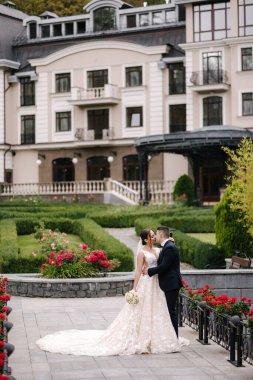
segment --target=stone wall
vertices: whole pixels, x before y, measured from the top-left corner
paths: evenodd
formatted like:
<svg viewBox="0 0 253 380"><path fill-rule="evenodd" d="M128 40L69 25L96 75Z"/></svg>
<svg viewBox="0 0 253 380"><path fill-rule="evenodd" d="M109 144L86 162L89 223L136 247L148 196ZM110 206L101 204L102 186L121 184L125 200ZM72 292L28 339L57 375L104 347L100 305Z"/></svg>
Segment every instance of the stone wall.
<svg viewBox="0 0 253 380"><path fill-rule="evenodd" d="M5 275L9 278L8 285L8 290L10 294L14 296L35 297L68 298L85 298L108 297L112 296L123 295L128 291L133 288L133 273L111 273L106 277L87 279L41 279L38 275L26 274L9 274ZM200 270L182 271L183 278L188 283L190 288L195 289L203 288L207 283L215 288L217 294L222 294L226 293L229 297L234 296L238 297L243 296L253 298L253 270Z"/></svg>

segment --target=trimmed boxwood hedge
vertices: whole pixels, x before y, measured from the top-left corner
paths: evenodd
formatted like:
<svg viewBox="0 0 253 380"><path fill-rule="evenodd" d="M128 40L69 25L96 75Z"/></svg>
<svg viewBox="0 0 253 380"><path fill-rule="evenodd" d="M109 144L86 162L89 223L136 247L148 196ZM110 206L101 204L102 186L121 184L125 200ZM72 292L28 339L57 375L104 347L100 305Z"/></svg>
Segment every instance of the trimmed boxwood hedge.
<svg viewBox="0 0 253 380"><path fill-rule="evenodd" d="M17 232L16 228L15 221L11 220L6 220L4 221L0 221L0 267L2 272L4 272L4 263L8 264L18 258L18 251Z"/></svg>
<svg viewBox="0 0 253 380"><path fill-rule="evenodd" d="M213 233L215 229L215 216L213 215L205 216L199 215L195 214L197 215L189 215L169 216L161 217L160 216L159 221L161 225L168 225L183 232L202 233Z"/></svg>
<svg viewBox="0 0 253 380"><path fill-rule="evenodd" d="M85 218L86 219L76 220L74 223L73 233L79 236L83 241L86 244L93 249L105 250L107 255L109 259L117 258L121 262L121 266L117 271L125 272L133 270L134 264L134 259L132 250L128 248L122 243L110 235L100 226L92 220Z"/></svg>
<svg viewBox="0 0 253 380"><path fill-rule="evenodd" d="M107 233L105 230L90 219L85 218L83 219L74 220L68 219L42 219L39 221L44 223L46 228L63 232L77 234L90 248L94 249L105 250L110 259L116 258L121 262L121 266L117 271L133 271L133 252L122 243L117 240ZM0 225L7 226L4 231L6 238L1 246L1 240L0 243L0 252L2 247L4 254L4 258L2 264L2 271L5 273L31 273L38 272L41 265L45 260L41 257L31 257L30 259L26 257L21 257L18 253L17 235L27 235L34 232L34 227L39 224L37 219L26 219L20 218L15 220L5 220L0 222Z"/></svg>
<svg viewBox="0 0 253 380"><path fill-rule="evenodd" d="M222 251L215 245L209 243L205 243L195 238L189 236L181 231L176 230L172 232L176 242L176 244L180 250L180 258L182 262L188 263L192 265L198 269L210 269L225 266L224 255ZM159 219L149 218L147 217L136 220L135 225L135 230L137 235L139 235L142 229L149 227L155 231L157 227L161 224ZM174 225L166 225L174 229Z"/></svg>

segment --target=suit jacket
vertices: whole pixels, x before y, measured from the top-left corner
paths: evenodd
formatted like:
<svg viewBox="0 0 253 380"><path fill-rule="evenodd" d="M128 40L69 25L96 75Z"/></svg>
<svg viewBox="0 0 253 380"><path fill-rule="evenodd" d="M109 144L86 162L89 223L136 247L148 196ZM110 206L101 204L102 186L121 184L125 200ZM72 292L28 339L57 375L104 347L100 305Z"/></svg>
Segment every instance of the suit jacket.
<svg viewBox="0 0 253 380"><path fill-rule="evenodd" d="M182 282L182 278L180 272L180 262L179 251L175 244L170 241L167 241L164 246L159 256L156 267L149 268L148 271L149 276L152 276L158 274L158 279L160 288L165 292L170 290L174 290L179 289L183 286Z"/></svg>

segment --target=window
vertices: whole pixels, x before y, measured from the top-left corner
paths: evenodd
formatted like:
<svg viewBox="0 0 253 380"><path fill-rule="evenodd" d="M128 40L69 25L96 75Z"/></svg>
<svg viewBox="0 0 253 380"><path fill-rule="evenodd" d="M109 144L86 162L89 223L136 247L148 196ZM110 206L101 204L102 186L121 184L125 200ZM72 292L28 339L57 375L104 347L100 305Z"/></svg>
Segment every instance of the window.
<svg viewBox="0 0 253 380"><path fill-rule="evenodd" d="M94 11L94 32L98 32L103 31L112 30L116 29L116 9L112 7L102 7Z"/></svg>
<svg viewBox="0 0 253 380"><path fill-rule="evenodd" d="M104 156L96 156L94 157L89 157L87 160L87 180L102 180L105 178L110 178L110 165L108 161L108 157Z"/></svg>
<svg viewBox="0 0 253 380"><path fill-rule="evenodd" d="M33 22L29 23L29 38L32 39L36 39L37 35L37 23Z"/></svg>
<svg viewBox="0 0 253 380"><path fill-rule="evenodd" d="M153 25L158 25L163 23L164 21L163 17L163 13L161 12L153 12L152 15L152 21Z"/></svg>
<svg viewBox="0 0 253 380"><path fill-rule="evenodd" d="M97 70L93 71L88 71L87 74L87 80L88 88L93 88L104 87L105 84L108 84L108 70Z"/></svg>
<svg viewBox="0 0 253 380"><path fill-rule="evenodd" d="M77 34L84 34L86 31L86 25L85 21L80 21L78 22L77 23Z"/></svg>
<svg viewBox="0 0 253 380"><path fill-rule="evenodd" d="M71 130L71 112L57 112L56 115L56 132L66 132Z"/></svg>
<svg viewBox="0 0 253 380"><path fill-rule="evenodd" d="M56 74L55 79L56 77L56 87L55 89L56 93L62 93L69 92L70 90L71 85L70 80L70 73L63 73L61 74Z"/></svg>
<svg viewBox="0 0 253 380"><path fill-rule="evenodd" d="M253 115L253 93L243 93L242 96L242 115L244 116Z"/></svg>
<svg viewBox="0 0 253 380"><path fill-rule="evenodd" d="M95 110L88 110L88 130L93 130L94 132L94 136L95 140L99 139L103 139L103 130L109 129L109 109L99 109Z"/></svg>
<svg viewBox="0 0 253 380"><path fill-rule="evenodd" d="M53 159L52 165L53 163L53 182L71 182L75 181L75 170L74 165L71 158L58 158L54 160Z"/></svg>
<svg viewBox="0 0 253 380"><path fill-rule="evenodd" d="M175 12L174 10L168 10L170 11L166 11L166 22L169 23L174 22L176 21Z"/></svg>
<svg viewBox="0 0 253 380"><path fill-rule="evenodd" d="M210 53L203 53L203 83L204 85L209 84L213 84L222 83L223 81L222 60L222 53L220 52L212 52Z"/></svg>
<svg viewBox="0 0 253 380"><path fill-rule="evenodd" d="M143 125L143 108L141 107L128 107L130 108L126 108L126 113L127 125L128 129L130 127L142 127Z"/></svg>
<svg viewBox="0 0 253 380"><path fill-rule="evenodd" d="M57 24L53 25L53 36L55 37L62 36L62 24Z"/></svg>
<svg viewBox="0 0 253 380"><path fill-rule="evenodd" d="M50 26L48 25L42 25L41 28L41 32L42 38L49 38L50 36Z"/></svg>
<svg viewBox="0 0 253 380"><path fill-rule="evenodd" d="M214 97L208 97L203 99L203 126L220 125L222 125L223 121L222 120L222 98L217 96L212 96Z"/></svg>
<svg viewBox="0 0 253 380"><path fill-rule="evenodd" d="M184 104L178 104L174 105L170 105L169 108L169 120L170 126L169 124L170 133L174 133L184 131L186 131L186 105Z"/></svg>
<svg viewBox="0 0 253 380"><path fill-rule="evenodd" d="M135 67L130 67L126 68L126 87L130 87L141 86L142 84L142 66L139 66Z"/></svg>
<svg viewBox="0 0 253 380"><path fill-rule="evenodd" d="M138 17L140 17L139 19L139 23L140 27L147 26L149 25L149 14L147 13L143 13L145 14L142 14Z"/></svg>
<svg viewBox="0 0 253 380"><path fill-rule="evenodd" d="M253 35L253 4L252 0L239 0L238 3L239 22L239 36L242 36Z"/></svg>
<svg viewBox="0 0 253 380"><path fill-rule="evenodd" d="M23 115L25 116L21 116L21 144L34 144L35 142L35 115Z"/></svg>
<svg viewBox="0 0 253 380"><path fill-rule="evenodd" d="M138 155L129 155L124 157L123 158L123 180L126 181L138 181L139 179L139 172L140 172L139 168L139 164Z"/></svg>
<svg viewBox="0 0 253 380"><path fill-rule="evenodd" d="M241 50L241 54L242 64L241 62L242 67L242 71L245 71L252 70L252 48L242 48Z"/></svg>
<svg viewBox="0 0 253 380"><path fill-rule="evenodd" d="M194 42L204 41L217 40L229 37L230 31L230 1L223 1L225 2L213 3L209 4L195 5L193 9L194 15Z"/></svg>
<svg viewBox="0 0 253 380"><path fill-rule="evenodd" d="M24 78L20 78L21 94L21 106L28 106L35 105L35 82L30 80L30 77L22 77Z"/></svg>
<svg viewBox="0 0 253 380"><path fill-rule="evenodd" d="M74 26L73 22L67 22L69 23L65 23L65 35L73 35L74 31Z"/></svg>
<svg viewBox="0 0 253 380"><path fill-rule="evenodd" d="M127 15L127 28L132 28L136 27L136 15Z"/></svg>
<svg viewBox="0 0 253 380"><path fill-rule="evenodd" d="M177 63L173 64L169 64L169 93L170 95L177 94L184 94L185 92L185 69L183 63Z"/></svg>

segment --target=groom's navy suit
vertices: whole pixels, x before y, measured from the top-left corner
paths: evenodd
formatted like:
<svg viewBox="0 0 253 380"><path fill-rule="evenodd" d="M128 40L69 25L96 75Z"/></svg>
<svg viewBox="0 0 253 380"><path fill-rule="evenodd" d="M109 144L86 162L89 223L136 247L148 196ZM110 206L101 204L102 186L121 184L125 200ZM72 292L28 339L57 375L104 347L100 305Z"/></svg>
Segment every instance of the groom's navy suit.
<svg viewBox="0 0 253 380"><path fill-rule="evenodd" d="M158 279L160 288L164 291L172 323L177 335L178 335L178 324L176 310L176 306L179 290L182 286L182 280L180 272L180 260L179 253L178 249L174 243L169 240L164 244L158 259L157 267L153 267L148 269L148 273L150 277L151 276L158 274Z"/></svg>

